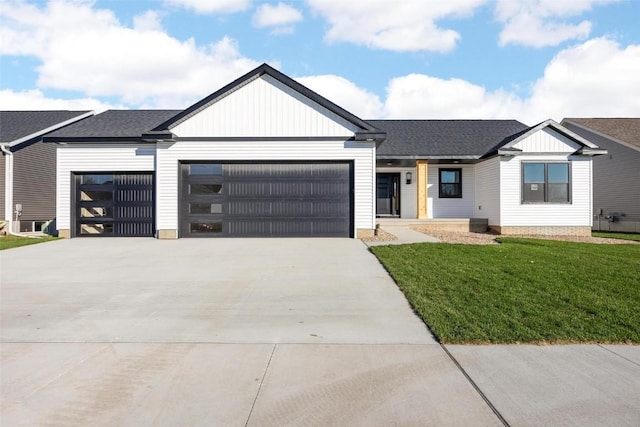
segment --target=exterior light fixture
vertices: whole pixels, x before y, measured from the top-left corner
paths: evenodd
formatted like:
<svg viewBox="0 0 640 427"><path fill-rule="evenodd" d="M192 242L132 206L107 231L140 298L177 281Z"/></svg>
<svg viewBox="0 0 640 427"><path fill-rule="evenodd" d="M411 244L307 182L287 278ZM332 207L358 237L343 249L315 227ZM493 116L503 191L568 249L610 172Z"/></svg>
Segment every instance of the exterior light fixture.
<svg viewBox="0 0 640 427"><path fill-rule="evenodd" d="M406 172L406 184L411 184L412 182L412 172Z"/></svg>

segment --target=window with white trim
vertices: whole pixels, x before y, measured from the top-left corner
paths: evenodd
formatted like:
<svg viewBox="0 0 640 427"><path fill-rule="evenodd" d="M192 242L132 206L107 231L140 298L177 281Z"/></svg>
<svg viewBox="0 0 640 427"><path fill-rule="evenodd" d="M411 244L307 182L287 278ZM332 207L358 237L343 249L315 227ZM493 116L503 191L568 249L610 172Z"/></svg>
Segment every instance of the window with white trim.
<svg viewBox="0 0 640 427"><path fill-rule="evenodd" d="M522 204L549 203L558 204L571 202L571 195L570 164L566 162L522 162Z"/></svg>

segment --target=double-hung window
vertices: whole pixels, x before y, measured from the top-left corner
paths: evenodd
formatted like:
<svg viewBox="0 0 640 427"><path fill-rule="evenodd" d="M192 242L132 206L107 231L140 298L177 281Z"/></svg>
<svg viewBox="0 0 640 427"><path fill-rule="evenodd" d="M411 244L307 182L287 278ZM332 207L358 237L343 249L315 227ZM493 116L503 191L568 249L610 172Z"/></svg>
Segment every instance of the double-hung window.
<svg viewBox="0 0 640 427"><path fill-rule="evenodd" d="M524 162L522 165L522 203L571 203L570 180L570 165L566 162L547 163L539 162Z"/></svg>
<svg viewBox="0 0 640 427"><path fill-rule="evenodd" d="M439 168L439 198L462 198L462 168Z"/></svg>

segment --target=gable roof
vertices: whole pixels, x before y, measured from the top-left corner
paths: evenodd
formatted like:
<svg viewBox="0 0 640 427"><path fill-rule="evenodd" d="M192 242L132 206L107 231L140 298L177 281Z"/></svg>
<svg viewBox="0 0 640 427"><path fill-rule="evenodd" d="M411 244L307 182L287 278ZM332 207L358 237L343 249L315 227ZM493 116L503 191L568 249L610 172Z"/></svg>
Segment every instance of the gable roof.
<svg viewBox="0 0 640 427"><path fill-rule="evenodd" d="M28 141L65 126L93 115L93 111L75 111L63 110L61 111L0 111L0 143L6 144L12 147L24 142Z"/></svg>
<svg viewBox="0 0 640 427"><path fill-rule="evenodd" d="M577 153L585 155L595 155L606 154L606 150L602 150L596 145L579 135L575 133L551 119L548 119L520 133L509 139L497 149L498 154L508 154L512 155L522 151L515 147L517 143L534 133L546 128L550 128L573 141L582 147Z"/></svg>
<svg viewBox="0 0 640 427"><path fill-rule="evenodd" d="M429 158L433 159L444 158L478 159L493 151L508 138L531 128L515 120L368 120L371 124L387 133L387 138L379 147L377 151L377 158Z"/></svg>
<svg viewBox="0 0 640 427"><path fill-rule="evenodd" d="M264 75L267 75L273 78L333 113L358 127L360 131L356 132L356 140L364 140L369 139L378 140L382 140L385 136L383 132L376 128L369 122L363 120L294 80L265 63L244 75L189 107L155 127L149 134L150 137L155 133L165 134L174 127L236 90L254 80Z"/></svg>
<svg viewBox="0 0 640 427"><path fill-rule="evenodd" d="M599 134L610 139L614 139L633 146L640 148L640 118L565 118L562 122L576 125Z"/></svg>
<svg viewBox="0 0 640 427"><path fill-rule="evenodd" d="M182 110L108 110L102 113L54 132L45 137L45 142L65 142L80 141L84 142L119 141L140 140L142 134L149 131L161 123L177 114Z"/></svg>

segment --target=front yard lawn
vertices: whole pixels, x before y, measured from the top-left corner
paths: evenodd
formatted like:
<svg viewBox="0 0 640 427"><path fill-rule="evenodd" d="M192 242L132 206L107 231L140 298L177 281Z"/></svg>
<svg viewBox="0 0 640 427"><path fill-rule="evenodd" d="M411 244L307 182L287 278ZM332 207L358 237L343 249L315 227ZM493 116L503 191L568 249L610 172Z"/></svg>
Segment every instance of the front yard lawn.
<svg viewBox="0 0 640 427"><path fill-rule="evenodd" d="M32 238L16 236L10 235L5 236L0 236L0 250L3 250L22 246L40 243L52 241L57 240L57 238L49 236Z"/></svg>
<svg viewBox="0 0 640 427"><path fill-rule="evenodd" d="M569 343L588 342L611 343L640 343L640 245L607 245L531 239L501 238L502 245L419 244L371 247L372 251L390 273L417 313L442 343Z"/></svg>
<svg viewBox="0 0 640 427"><path fill-rule="evenodd" d="M591 233L593 237L610 238L629 240L637 241L640 242L640 234L634 233L630 233L608 232L599 232L595 231Z"/></svg>

